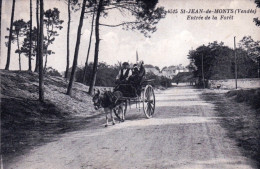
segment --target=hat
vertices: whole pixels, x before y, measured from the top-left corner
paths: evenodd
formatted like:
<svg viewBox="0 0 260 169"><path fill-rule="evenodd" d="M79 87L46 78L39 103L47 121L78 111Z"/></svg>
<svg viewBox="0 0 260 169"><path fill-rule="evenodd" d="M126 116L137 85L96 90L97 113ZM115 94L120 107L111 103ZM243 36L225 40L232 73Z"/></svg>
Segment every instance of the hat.
<svg viewBox="0 0 260 169"><path fill-rule="evenodd" d="M134 68L137 67L137 64L134 64L133 66Z"/></svg>
<svg viewBox="0 0 260 169"><path fill-rule="evenodd" d="M121 65L125 65L126 66L130 64L127 62L125 62Z"/></svg>
<svg viewBox="0 0 260 169"><path fill-rule="evenodd" d="M143 60L141 60L137 63L141 64L144 64Z"/></svg>

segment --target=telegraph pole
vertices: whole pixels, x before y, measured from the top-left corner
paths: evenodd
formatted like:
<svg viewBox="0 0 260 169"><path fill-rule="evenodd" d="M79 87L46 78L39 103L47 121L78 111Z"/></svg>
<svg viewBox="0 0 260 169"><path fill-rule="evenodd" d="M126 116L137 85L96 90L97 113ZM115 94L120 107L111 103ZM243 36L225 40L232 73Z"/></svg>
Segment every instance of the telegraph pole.
<svg viewBox="0 0 260 169"><path fill-rule="evenodd" d="M258 64L257 72L257 76L259 79L260 69L260 56L258 56L257 60Z"/></svg>
<svg viewBox="0 0 260 169"><path fill-rule="evenodd" d="M201 67L202 71L202 77L203 83L203 87L205 90L205 84L204 73L203 66L204 68L203 63L203 57L204 59L203 54L202 52L202 69Z"/></svg>
<svg viewBox="0 0 260 169"><path fill-rule="evenodd" d="M138 63L139 59L137 50L136 52L136 63Z"/></svg>
<svg viewBox="0 0 260 169"><path fill-rule="evenodd" d="M235 61L235 84L237 90L237 60L236 51L236 47L235 38L237 37L234 37L234 47Z"/></svg>

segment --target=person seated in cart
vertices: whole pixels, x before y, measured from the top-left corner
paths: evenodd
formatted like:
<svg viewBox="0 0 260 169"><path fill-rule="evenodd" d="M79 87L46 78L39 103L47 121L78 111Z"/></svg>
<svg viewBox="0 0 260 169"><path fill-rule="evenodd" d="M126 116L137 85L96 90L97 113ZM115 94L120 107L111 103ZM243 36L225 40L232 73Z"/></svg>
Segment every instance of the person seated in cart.
<svg viewBox="0 0 260 169"><path fill-rule="evenodd" d="M138 80L139 74L139 70L137 64L134 64L132 70L132 74L129 78L129 83L131 84L135 84Z"/></svg>
<svg viewBox="0 0 260 169"><path fill-rule="evenodd" d="M139 82L141 83L143 79L143 76L144 78L146 71L145 73L144 63L145 62L141 61L139 63Z"/></svg>
<svg viewBox="0 0 260 169"><path fill-rule="evenodd" d="M122 69L119 72L116 78L116 82L115 80L116 85L114 89L114 91L118 91L122 92L125 97L126 97L130 96L132 92L129 84L129 79L132 74L132 70L129 68L129 64L128 62L124 62L122 65Z"/></svg>
<svg viewBox="0 0 260 169"><path fill-rule="evenodd" d="M126 84L128 82L129 78L132 74L132 70L129 68L129 64L128 62L124 62L122 65L122 68L119 72L116 78L116 84Z"/></svg>
<svg viewBox="0 0 260 169"><path fill-rule="evenodd" d="M133 86L136 90L138 95L142 94L141 93L141 83L145 74L145 69L143 65L144 63L145 62L141 61L137 64L134 64L133 67L132 74L129 78L129 83L133 85ZM139 69L138 67L139 65Z"/></svg>

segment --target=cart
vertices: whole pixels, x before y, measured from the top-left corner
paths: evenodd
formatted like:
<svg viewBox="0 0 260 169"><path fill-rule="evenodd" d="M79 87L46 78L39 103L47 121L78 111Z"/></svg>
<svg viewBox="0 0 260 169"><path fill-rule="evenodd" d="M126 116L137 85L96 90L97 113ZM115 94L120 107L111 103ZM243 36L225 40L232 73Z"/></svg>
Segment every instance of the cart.
<svg viewBox="0 0 260 169"><path fill-rule="evenodd" d="M124 106L116 110L114 110L114 113L119 120L124 121L124 119L122 119L123 116L124 118L129 104L130 107L132 103L137 105L135 106L138 107L140 112L141 108L141 104L145 115L147 118L151 118L154 114L155 110L155 97L154 90L151 84L152 80L154 79L146 80L145 80L140 83L140 85L136 86L135 86L131 84L121 84L115 87L114 91L121 91L123 94L123 98L122 96L119 100L122 102L124 102ZM124 113L123 115L122 117L122 113Z"/></svg>

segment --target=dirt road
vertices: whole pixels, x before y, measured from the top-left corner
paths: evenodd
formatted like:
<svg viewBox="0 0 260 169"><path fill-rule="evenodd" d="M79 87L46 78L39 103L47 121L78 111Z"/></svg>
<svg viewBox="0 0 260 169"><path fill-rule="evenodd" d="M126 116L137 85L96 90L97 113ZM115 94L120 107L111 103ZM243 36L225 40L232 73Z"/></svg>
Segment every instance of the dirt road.
<svg viewBox="0 0 260 169"><path fill-rule="evenodd" d="M29 153L20 157L4 168L45 169L56 169L113 168L119 169L124 168L185 168L189 169L204 168L206 169L211 168L228 169L232 168L241 169L254 168L253 163L248 159L242 156L234 142L227 137L225 130L221 127L215 114L213 105L200 99L201 91L188 87L176 87L156 94L156 111L153 119L146 119L142 111L139 113L134 104L127 115L125 123L118 123L114 126L104 128L105 116L100 119L94 119L92 125L85 130L67 133L62 135L58 140L36 148Z"/></svg>

